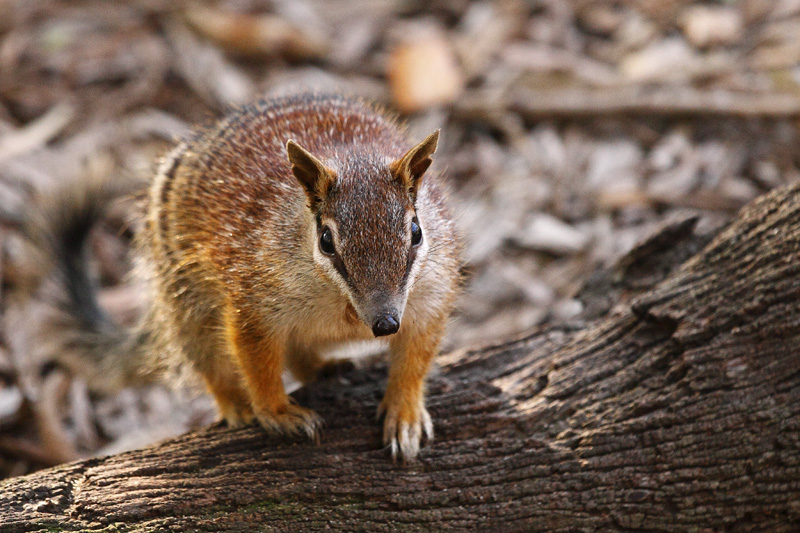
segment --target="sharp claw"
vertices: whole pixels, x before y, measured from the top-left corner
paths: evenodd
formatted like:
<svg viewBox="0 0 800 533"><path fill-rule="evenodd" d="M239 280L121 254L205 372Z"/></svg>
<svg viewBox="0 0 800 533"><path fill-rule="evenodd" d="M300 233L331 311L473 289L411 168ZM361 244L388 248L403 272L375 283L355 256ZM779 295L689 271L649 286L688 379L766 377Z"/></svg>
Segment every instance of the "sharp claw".
<svg viewBox="0 0 800 533"><path fill-rule="evenodd" d="M290 402L288 410L280 414L266 413L259 414L258 419L260 424L268 433L292 436L299 436L304 434L311 440L318 444L320 440L319 435L322 425L322 419L314 412L308 409L300 407Z"/></svg>
<svg viewBox="0 0 800 533"><path fill-rule="evenodd" d="M423 414L422 418L424 435L427 442L432 442L434 435L433 424L430 416L427 410L423 410Z"/></svg>
<svg viewBox="0 0 800 533"><path fill-rule="evenodd" d="M383 439L384 444L389 450L395 463L399 459L405 463L417 458L423 438L429 441L433 438L433 426L430 416L424 408L417 415L416 420L410 421L401 419L395 411L382 407L378 410L385 412Z"/></svg>

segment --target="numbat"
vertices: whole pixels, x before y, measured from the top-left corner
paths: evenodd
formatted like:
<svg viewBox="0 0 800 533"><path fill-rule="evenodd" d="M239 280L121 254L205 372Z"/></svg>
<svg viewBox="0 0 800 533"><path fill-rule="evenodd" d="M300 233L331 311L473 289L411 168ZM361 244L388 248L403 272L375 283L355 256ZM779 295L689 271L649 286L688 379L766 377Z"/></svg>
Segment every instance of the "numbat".
<svg viewBox="0 0 800 533"><path fill-rule="evenodd" d="M311 382L324 364L321 354L338 343L375 337L387 337L391 363L386 393L377 411L384 416L383 441L394 457L410 460L417 456L423 438L432 439L434 429L424 401L424 382L443 335L459 282L459 246L437 173L429 170L438 140L438 130L412 147L395 121L360 101L334 96L304 95L263 101L247 106L183 142L164 160L150 188L146 208L146 223L136 240L152 301L138 326L128 331L115 326L98 307L82 256L86 238L101 209L103 187L64 196L42 208L45 241L53 251L70 299L68 309L75 323L62 360L86 371L86 357L93 359L90 385L106 389L129 383L142 374L137 368L153 352L177 354L201 375L226 421L233 426L256 420L269 433L319 435L319 415L288 398L281 377L286 368L303 383Z"/></svg>

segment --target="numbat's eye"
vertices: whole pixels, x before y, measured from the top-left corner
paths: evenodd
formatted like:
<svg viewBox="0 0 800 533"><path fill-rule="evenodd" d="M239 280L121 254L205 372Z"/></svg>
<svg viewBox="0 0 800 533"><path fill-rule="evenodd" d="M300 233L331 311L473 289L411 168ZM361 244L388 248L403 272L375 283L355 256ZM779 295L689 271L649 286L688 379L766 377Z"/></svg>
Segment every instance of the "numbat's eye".
<svg viewBox="0 0 800 533"><path fill-rule="evenodd" d="M417 246L421 243L422 239L422 232L420 227L416 218L413 218L411 224L411 242L412 246Z"/></svg>
<svg viewBox="0 0 800 533"><path fill-rule="evenodd" d="M331 230L327 227L323 227L320 234L319 243L319 247L322 252L327 255L334 255L335 251L332 234Z"/></svg>

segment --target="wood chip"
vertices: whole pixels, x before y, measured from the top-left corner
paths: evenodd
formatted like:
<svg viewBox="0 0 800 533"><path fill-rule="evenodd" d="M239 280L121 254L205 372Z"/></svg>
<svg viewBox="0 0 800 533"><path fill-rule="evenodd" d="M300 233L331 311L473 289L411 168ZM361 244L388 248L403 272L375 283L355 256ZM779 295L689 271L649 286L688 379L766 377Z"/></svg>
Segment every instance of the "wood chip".
<svg viewBox="0 0 800 533"><path fill-rule="evenodd" d="M684 10L678 17L678 21L688 41L695 47L702 48L718 45L728 45L740 39L744 30L742 17L737 8L730 6L704 5L692 5Z"/></svg>
<svg viewBox="0 0 800 533"><path fill-rule="evenodd" d="M557 254L573 254L583 250L590 240L590 236L554 217L546 214L538 214L531 217L530 222L520 231L515 235L515 239L520 245Z"/></svg>
<svg viewBox="0 0 800 533"><path fill-rule="evenodd" d="M698 61L694 51L683 39L674 37L658 41L639 51L634 52L625 57L620 64L620 71L629 81L638 83L645 82L684 81L688 80Z"/></svg>
<svg viewBox="0 0 800 533"><path fill-rule="evenodd" d="M202 35L229 51L248 56L285 56L297 59L305 59L321 57L327 49L327 44L319 35L310 33L279 16L270 14L239 14L196 3L188 7L185 13L188 23Z"/></svg>
<svg viewBox="0 0 800 533"><path fill-rule="evenodd" d="M420 111L431 107L451 104L460 94L463 88L464 80L456 61L452 47L444 37L435 33L423 33L395 45L390 54L387 67L387 73L394 103L401 110L408 113Z"/></svg>
<svg viewBox="0 0 800 533"><path fill-rule="evenodd" d="M67 104L60 104L53 107L44 115L15 132L5 133L0 139L0 162L41 147L63 130L73 117L75 112L73 108Z"/></svg>
<svg viewBox="0 0 800 533"><path fill-rule="evenodd" d="M23 396L19 388L15 386L0 386L0 427L6 425L15 420L18 416L19 411L23 403Z"/></svg>

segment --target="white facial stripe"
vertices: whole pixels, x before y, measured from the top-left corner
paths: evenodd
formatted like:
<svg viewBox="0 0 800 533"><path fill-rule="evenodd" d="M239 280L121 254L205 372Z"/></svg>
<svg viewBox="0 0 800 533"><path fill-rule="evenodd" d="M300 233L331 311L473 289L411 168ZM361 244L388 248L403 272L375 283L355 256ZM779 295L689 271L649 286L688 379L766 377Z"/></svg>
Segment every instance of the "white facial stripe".
<svg viewBox="0 0 800 533"><path fill-rule="evenodd" d="M314 258L317 264L321 266L328 278L335 283L340 290L352 301L349 287L335 267L333 265L331 260L320 251L317 244L314 248Z"/></svg>
<svg viewBox="0 0 800 533"><path fill-rule="evenodd" d="M329 279L334 282L340 290L349 300L355 307L354 300L349 286L338 271L334 266L331 258L323 254L319 247L319 236L316 225L312 225L312 230L313 256L315 261L323 270ZM338 228L334 220L321 220L322 226L327 226L332 231L334 245L334 249L339 250Z"/></svg>
<svg viewBox="0 0 800 533"><path fill-rule="evenodd" d="M410 291L418 277L425 262L427 255L429 245L426 236L426 232L421 220L418 219L418 224L422 232L422 241L416 249L416 255L409 272L406 281L406 285L404 291L404 300L407 301ZM411 237L410 232L411 221L415 215L413 212L409 211L406 216L406 226L408 229L408 238L409 246Z"/></svg>

